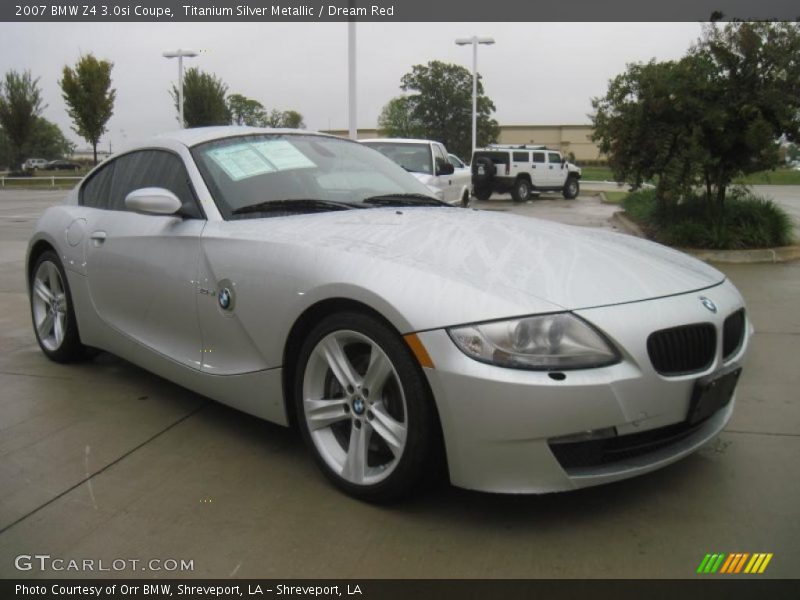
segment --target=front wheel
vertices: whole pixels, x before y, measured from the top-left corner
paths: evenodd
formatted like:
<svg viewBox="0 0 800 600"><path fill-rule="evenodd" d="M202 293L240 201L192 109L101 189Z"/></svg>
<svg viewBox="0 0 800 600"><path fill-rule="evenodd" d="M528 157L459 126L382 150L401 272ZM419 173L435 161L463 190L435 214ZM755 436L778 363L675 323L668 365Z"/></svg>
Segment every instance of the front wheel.
<svg viewBox="0 0 800 600"><path fill-rule="evenodd" d="M576 177L569 177L566 182L563 189L563 194L564 198L569 199L573 199L577 197L579 193L580 189L579 182Z"/></svg>
<svg viewBox="0 0 800 600"><path fill-rule="evenodd" d="M418 364L400 336L376 318L364 314L347 312L331 315L320 322L312 331L301 348L295 384L296 411L303 436L323 473L339 488L357 498L374 502L394 500L411 492L431 468L435 434L435 418L431 399Z"/></svg>

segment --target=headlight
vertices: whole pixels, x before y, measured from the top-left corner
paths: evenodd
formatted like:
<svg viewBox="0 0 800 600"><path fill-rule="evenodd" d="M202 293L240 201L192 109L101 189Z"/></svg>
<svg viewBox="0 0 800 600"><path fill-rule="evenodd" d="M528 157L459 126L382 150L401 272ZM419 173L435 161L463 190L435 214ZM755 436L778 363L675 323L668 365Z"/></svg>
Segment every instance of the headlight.
<svg viewBox="0 0 800 600"><path fill-rule="evenodd" d="M448 333L460 350L475 360L500 366L523 369L548 370L577 369L605 366L619 361L619 354L604 337L585 321L569 313L553 314L462 326L448 329Z"/></svg>

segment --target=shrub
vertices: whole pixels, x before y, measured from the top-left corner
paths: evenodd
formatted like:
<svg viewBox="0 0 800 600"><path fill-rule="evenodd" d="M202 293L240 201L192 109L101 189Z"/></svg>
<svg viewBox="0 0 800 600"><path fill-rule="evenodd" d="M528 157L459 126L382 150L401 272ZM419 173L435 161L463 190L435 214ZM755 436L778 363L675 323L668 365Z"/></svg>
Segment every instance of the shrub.
<svg viewBox="0 0 800 600"><path fill-rule="evenodd" d="M623 207L626 213L634 220L644 225L649 225L652 219L656 207L655 190L650 189L640 190L629 193L622 202Z"/></svg>
<svg viewBox="0 0 800 600"><path fill-rule="evenodd" d="M726 200L724 210L721 217L713 211L712 206L704 198L692 197L667 210L657 208L654 190L643 190L629 194L622 203L628 215L643 226L649 236L658 241L673 246L718 249L740 249L782 246L792 243L793 224L789 215L772 201L754 194L744 188L735 188Z"/></svg>

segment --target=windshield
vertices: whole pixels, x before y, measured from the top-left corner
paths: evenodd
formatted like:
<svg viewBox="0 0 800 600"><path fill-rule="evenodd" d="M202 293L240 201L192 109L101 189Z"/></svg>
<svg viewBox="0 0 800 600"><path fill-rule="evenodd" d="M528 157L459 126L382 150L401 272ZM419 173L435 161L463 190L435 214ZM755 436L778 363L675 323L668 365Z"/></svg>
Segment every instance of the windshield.
<svg viewBox="0 0 800 600"><path fill-rule="evenodd" d="M370 146L408 171L418 173L429 174L433 174L430 144L418 143L374 142L364 142L364 145Z"/></svg>
<svg viewBox="0 0 800 600"><path fill-rule="evenodd" d="M281 211L269 211L269 203L276 202L283 208L289 203L306 206L347 206L360 207L375 206L371 199L387 197L409 198L418 197L432 198L429 189L396 164L361 144L337 138L310 134L287 134L282 133L230 137L201 144L191 149L194 159L224 219L258 216L263 213L276 214Z"/></svg>

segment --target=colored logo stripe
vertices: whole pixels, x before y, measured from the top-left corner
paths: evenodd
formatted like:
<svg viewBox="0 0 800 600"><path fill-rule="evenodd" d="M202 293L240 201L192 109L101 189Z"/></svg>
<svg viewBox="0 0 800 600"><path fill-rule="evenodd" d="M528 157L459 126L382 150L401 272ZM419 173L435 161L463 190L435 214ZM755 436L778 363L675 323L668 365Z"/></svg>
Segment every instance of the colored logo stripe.
<svg viewBox="0 0 800 600"><path fill-rule="evenodd" d="M697 569L697 574L714 574L718 572L721 574L737 574L741 573L750 574L762 574L773 557L773 553L732 553L728 554L724 553L714 553L712 554L706 554Z"/></svg>

